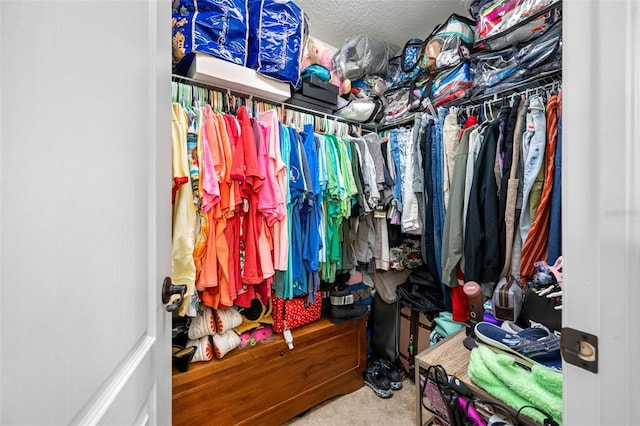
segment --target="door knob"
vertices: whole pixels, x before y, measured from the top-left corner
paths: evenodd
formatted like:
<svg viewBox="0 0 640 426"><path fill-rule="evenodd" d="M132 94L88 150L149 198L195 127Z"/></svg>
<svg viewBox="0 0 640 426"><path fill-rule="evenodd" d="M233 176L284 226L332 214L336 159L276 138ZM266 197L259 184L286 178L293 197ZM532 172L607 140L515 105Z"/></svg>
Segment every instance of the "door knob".
<svg viewBox="0 0 640 426"><path fill-rule="evenodd" d="M167 304L166 309L169 313L179 308L183 301L186 290L186 285L173 285L170 277L165 277L165 278L162 284L162 290L161 295L163 304ZM172 303L168 304L171 300L171 296L176 295L174 294L179 294L179 299Z"/></svg>

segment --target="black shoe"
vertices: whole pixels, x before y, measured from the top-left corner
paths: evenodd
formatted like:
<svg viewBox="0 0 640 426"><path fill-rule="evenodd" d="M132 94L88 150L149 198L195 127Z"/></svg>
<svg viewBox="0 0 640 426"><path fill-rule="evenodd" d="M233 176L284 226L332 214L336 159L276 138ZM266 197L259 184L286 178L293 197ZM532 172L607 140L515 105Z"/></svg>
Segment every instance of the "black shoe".
<svg viewBox="0 0 640 426"><path fill-rule="evenodd" d="M330 312L330 320L332 323L339 324L348 320L364 318L368 313L368 307L365 305L355 305L353 295L346 289L342 290L330 291L330 301L331 305Z"/></svg>
<svg viewBox="0 0 640 426"><path fill-rule="evenodd" d="M402 389L403 385L402 376L400 372L396 366L389 361L385 359L378 359L376 362L380 367L381 372L388 378L392 389L397 390Z"/></svg>
<svg viewBox="0 0 640 426"><path fill-rule="evenodd" d="M379 365L380 364L370 364L367 368L363 373L364 383L372 389L376 395L382 398L388 398L393 396L393 390L391 389L391 385L388 378L383 374Z"/></svg>

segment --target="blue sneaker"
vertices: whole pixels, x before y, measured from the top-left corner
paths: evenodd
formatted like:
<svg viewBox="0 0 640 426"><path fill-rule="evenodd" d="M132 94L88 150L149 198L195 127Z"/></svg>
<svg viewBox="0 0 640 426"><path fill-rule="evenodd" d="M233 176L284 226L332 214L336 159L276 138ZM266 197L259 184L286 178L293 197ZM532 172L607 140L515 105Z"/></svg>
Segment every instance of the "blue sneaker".
<svg viewBox="0 0 640 426"><path fill-rule="evenodd" d="M526 365L531 366L536 363L559 370L561 370L560 338L545 328L535 327L524 329L516 333L508 331L491 323L485 322L481 322L475 325L475 333L478 341L492 347L509 353L519 358Z"/></svg>

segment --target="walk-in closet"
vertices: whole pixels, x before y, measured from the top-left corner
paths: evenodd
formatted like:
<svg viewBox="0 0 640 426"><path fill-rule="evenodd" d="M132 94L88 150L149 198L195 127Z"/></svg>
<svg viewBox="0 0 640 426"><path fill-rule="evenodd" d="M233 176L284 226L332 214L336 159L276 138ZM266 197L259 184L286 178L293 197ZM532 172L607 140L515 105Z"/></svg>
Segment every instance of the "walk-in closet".
<svg viewBox="0 0 640 426"><path fill-rule="evenodd" d="M455 1L169 0L25 2L0 1L0 424L268 424L294 426L325 424L634 424L637 369L634 365L636 309L640 227L637 135L639 131L640 6L631 0L467 0Z"/></svg>

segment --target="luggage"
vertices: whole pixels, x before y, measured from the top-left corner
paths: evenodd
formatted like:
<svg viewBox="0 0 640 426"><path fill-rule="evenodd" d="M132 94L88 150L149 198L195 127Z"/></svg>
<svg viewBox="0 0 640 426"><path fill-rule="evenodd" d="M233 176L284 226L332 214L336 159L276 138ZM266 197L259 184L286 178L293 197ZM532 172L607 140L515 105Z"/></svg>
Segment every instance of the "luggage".
<svg viewBox="0 0 640 426"><path fill-rule="evenodd" d="M433 322L427 318L425 314L419 312L413 311L407 307L402 307L400 310L399 346L398 347L400 362L402 366L412 380L414 379L414 357L426 349L430 346L430 334L433 329Z"/></svg>

